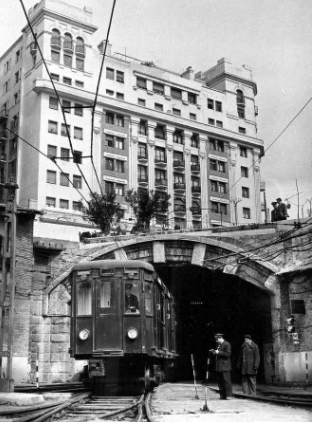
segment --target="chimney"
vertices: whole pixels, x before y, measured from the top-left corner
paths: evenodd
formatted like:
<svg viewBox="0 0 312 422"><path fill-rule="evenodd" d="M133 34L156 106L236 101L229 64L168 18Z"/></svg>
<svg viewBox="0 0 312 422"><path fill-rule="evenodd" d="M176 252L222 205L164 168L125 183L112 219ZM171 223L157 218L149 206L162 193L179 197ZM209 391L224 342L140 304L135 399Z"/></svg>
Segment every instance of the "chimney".
<svg viewBox="0 0 312 422"><path fill-rule="evenodd" d="M98 46L99 52L102 54L104 54L104 51L106 43L107 43L106 52L106 54L107 56L111 56L111 52L112 46L109 42L110 41L103 40L103 42L102 40Z"/></svg>
<svg viewBox="0 0 312 422"><path fill-rule="evenodd" d="M181 77L186 79L193 80L194 78L194 71L190 65L181 75Z"/></svg>

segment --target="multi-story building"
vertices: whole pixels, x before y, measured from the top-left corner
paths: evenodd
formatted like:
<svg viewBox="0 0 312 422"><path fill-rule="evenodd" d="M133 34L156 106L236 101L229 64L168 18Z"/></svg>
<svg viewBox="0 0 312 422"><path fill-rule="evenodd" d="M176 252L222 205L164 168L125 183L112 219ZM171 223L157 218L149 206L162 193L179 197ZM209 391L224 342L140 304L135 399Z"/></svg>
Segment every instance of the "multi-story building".
<svg viewBox="0 0 312 422"><path fill-rule="evenodd" d="M120 54L113 54L110 45L102 42L97 49L92 47L92 37L97 28L92 23L92 11L87 7L81 9L57 0L42 0L29 11L29 18L55 87L61 100L60 105L36 43L28 25L22 29L22 35L0 58L2 95L0 107L2 129L8 128L7 132L1 130L0 187L11 176L18 181L18 204L43 210L44 214L36 219L34 231L35 237L78 241L78 232L87 230L88 225L82 218L80 199L89 200L91 191L100 192L99 179L103 192L115 190L126 220L132 214L123 197L128 189L145 189L165 192L171 195L170 213L157 215L155 223L168 223L170 227L187 227L258 223L261 219L259 158L264 154L263 143L257 136L255 97L258 91L249 66L234 67L228 59L220 59L216 66L204 72L194 72L191 67L181 74L155 66L153 62L145 62ZM106 52L104 67L94 117L94 128L91 136L91 113L105 44ZM2 188L1 197L5 202L5 194Z"/></svg>

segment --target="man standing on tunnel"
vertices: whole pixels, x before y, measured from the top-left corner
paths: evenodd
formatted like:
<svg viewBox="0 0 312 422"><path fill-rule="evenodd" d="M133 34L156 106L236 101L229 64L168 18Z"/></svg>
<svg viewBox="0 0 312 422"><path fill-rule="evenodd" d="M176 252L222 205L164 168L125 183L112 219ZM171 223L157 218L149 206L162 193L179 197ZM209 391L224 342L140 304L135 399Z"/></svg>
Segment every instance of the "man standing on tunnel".
<svg viewBox="0 0 312 422"><path fill-rule="evenodd" d="M259 347L252 341L251 335L245 335L245 340L241 348L238 362L237 366L240 371L242 375L242 383L243 393L249 395L256 395L256 375L259 367L260 361Z"/></svg>
<svg viewBox="0 0 312 422"><path fill-rule="evenodd" d="M219 389L220 399L224 400L229 399L233 399L232 393L231 372L231 346L229 342L224 341L223 334L219 333L214 335L217 343L217 349L211 349L210 352L215 356L216 360L216 364L217 380Z"/></svg>

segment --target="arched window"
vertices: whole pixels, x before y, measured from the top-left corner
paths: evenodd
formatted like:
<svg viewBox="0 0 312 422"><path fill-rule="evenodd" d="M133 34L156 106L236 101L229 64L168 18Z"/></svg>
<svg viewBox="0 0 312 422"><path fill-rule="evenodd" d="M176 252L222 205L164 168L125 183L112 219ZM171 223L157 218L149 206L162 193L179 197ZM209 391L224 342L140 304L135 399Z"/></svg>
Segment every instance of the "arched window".
<svg viewBox="0 0 312 422"><path fill-rule="evenodd" d="M63 49L66 50L73 52L73 42L71 34L67 33L65 33L64 36Z"/></svg>
<svg viewBox="0 0 312 422"><path fill-rule="evenodd" d="M244 94L242 90L237 90L236 92L237 96L236 97L237 107L237 111L239 118L245 118L245 101Z"/></svg>
<svg viewBox="0 0 312 422"><path fill-rule="evenodd" d="M52 30L51 43L51 47L54 48L60 49L61 47L61 38L59 30L55 29Z"/></svg>
<svg viewBox="0 0 312 422"><path fill-rule="evenodd" d="M85 48L84 41L81 37L77 37L76 42L75 52L76 54L76 66L77 70L83 71L84 69Z"/></svg>

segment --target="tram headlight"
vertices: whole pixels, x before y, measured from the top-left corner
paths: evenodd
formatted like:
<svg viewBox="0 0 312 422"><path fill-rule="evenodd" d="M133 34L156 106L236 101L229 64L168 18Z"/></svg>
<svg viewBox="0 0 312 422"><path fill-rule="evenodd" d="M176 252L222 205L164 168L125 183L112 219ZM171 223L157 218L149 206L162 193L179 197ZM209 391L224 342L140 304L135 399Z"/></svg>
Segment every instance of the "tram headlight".
<svg viewBox="0 0 312 422"><path fill-rule="evenodd" d="M138 336L138 330L134 328L130 328L127 333L127 334L129 338L129 339L133 340L137 338Z"/></svg>
<svg viewBox="0 0 312 422"><path fill-rule="evenodd" d="M79 338L84 341L85 340L88 338L90 333L89 332L87 329L84 329L80 331L79 334Z"/></svg>

